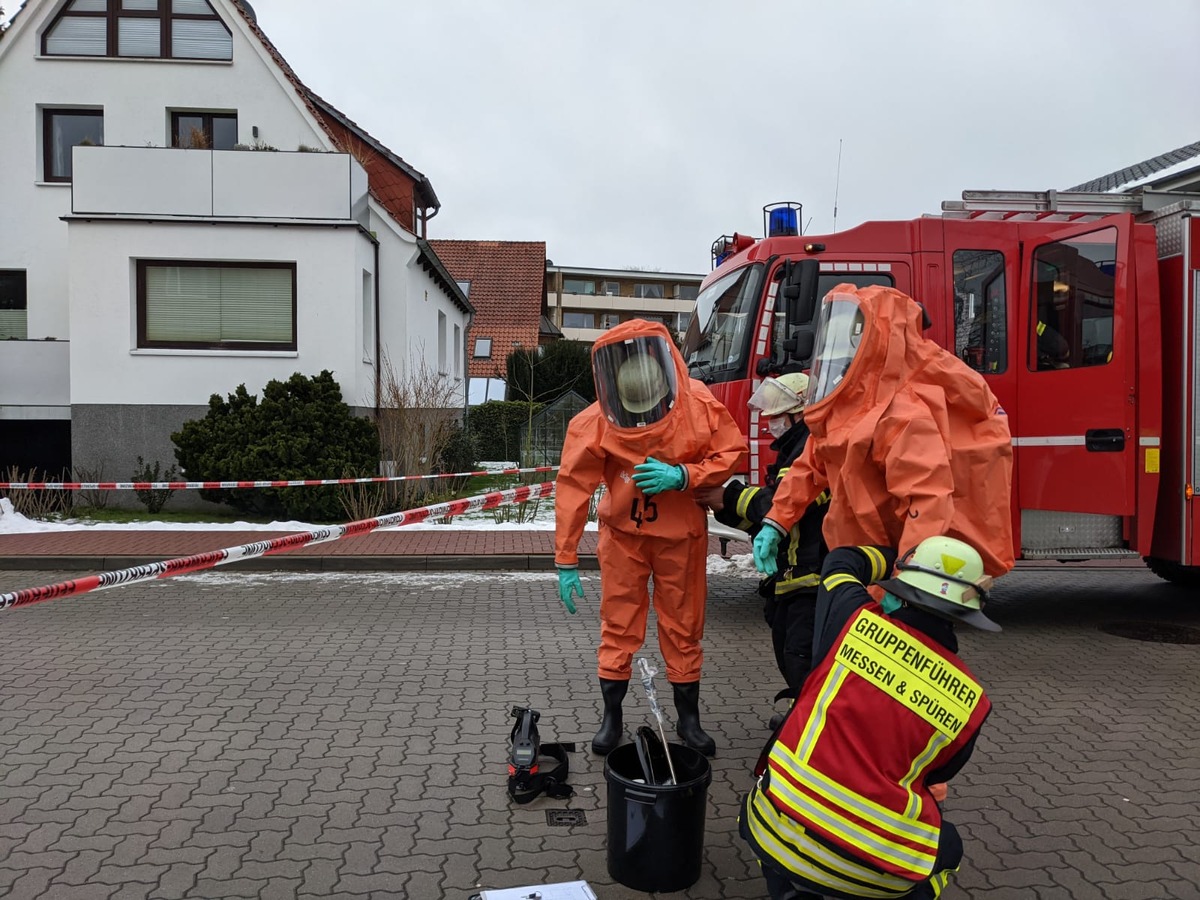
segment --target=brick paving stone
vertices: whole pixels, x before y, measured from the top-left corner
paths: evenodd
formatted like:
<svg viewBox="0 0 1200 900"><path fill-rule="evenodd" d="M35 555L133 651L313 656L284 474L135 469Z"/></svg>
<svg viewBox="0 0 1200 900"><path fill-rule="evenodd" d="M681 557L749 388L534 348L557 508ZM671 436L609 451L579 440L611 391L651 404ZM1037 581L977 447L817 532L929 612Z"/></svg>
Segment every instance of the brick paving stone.
<svg viewBox="0 0 1200 900"><path fill-rule="evenodd" d="M55 899L56 888L87 897L400 897L459 900L483 888L586 878L604 900L646 897L613 882L605 863L607 791L602 762L585 750L601 710L595 685L596 581L578 616L560 615L551 574L405 571L236 573L232 567L0 612L0 678L13 688L0 698L0 896ZM970 764L952 785L946 814L963 832L967 860L944 900L1193 897L1200 874L1192 836L1200 831L1200 813L1188 800L1200 787L1195 647L1127 641L1100 632L1104 622L1139 618L1200 625L1200 604L1138 568L1024 568L1000 580L991 612L1006 630L1000 635L960 634L964 657L989 689L995 708ZM763 740L776 678L752 578L712 577L701 700L703 721L720 743L709 790L702 878L674 899L763 897L755 863L733 822ZM514 808L503 790L513 703L541 710L543 740L574 740L586 746L570 760L575 797ZM0 569L0 590L61 580L80 573ZM586 811L588 825L552 829L545 809ZM649 715L637 688L625 703L629 728ZM647 651L657 658L652 617Z"/></svg>

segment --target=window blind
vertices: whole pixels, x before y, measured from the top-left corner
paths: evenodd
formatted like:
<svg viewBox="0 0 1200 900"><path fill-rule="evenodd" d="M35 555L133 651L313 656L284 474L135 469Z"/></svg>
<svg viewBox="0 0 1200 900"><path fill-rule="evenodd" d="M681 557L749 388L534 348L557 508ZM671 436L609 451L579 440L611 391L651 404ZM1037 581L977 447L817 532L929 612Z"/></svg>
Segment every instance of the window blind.
<svg viewBox="0 0 1200 900"><path fill-rule="evenodd" d="M0 309L0 340L11 338L15 338L23 340L27 339L27 311L23 309L12 310Z"/></svg>
<svg viewBox="0 0 1200 900"><path fill-rule="evenodd" d="M129 18L123 17L118 20L118 51L120 56L149 57L157 57L161 56L160 20L145 18Z"/></svg>
<svg viewBox="0 0 1200 900"><path fill-rule="evenodd" d="M107 51L107 21L101 17L64 17L56 24L46 40L46 49L49 54L79 56L104 56Z"/></svg>
<svg viewBox="0 0 1200 900"><path fill-rule="evenodd" d="M145 337L151 342L212 344L230 342L264 342L290 344L292 340L293 270L282 268L147 266L145 270Z"/></svg>
<svg viewBox="0 0 1200 900"><path fill-rule="evenodd" d="M172 56L178 58L232 60L232 38L219 21L183 20L177 19L172 22Z"/></svg>

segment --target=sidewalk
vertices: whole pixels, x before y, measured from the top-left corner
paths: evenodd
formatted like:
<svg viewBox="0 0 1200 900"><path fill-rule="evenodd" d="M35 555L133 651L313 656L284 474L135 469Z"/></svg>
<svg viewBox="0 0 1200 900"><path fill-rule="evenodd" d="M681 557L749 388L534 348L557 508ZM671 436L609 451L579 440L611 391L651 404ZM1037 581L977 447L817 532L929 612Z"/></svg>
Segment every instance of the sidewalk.
<svg viewBox="0 0 1200 900"><path fill-rule="evenodd" d="M449 525L443 529L401 527L309 546L235 563L238 571L345 571L548 570L553 564L554 530L456 529ZM0 570L54 570L105 571L198 554L281 537L297 531L229 530L106 530L96 529L0 534ZM1097 559L1076 563L1060 563L1053 560L1019 561L1018 568L1058 569L1073 568L1145 568L1140 559ZM596 558L597 531L585 531L579 547L581 569L598 569ZM749 543L731 539L724 548L720 537L710 536L709 555L742 555L750 552Z"/></svg>
<svg viewBox="0 0 1200 900"><path fill-rule="evenodd" d="M420 571L446 569L496 569L519 570L548 568L553 562L554 538L553 530L458 530L448 527L444 530L402 528L345 538L237 563L239 570L322 570L337 571L375 569ZM0 534L0 569L113 569L207 552L271 539L298 532L252 530L176 531L90 530ZM596 532L586 532L579 548L582 568L595 568Z"/></svg>

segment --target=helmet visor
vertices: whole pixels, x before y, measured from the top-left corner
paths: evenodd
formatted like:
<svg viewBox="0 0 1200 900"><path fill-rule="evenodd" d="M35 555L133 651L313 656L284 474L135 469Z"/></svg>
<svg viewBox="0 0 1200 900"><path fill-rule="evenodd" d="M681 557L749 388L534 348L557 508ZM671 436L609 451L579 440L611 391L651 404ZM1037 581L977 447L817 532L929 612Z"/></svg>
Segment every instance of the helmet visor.
<svg viewBox="0 0 1200 900"><path fill-rule="evenodd" d="M772 417L790 413L799 413L804 408L804 398L777 378L766 378L759 386L749 400L748 405L753 409L758 409L763 416Z"/></svg>
<svg viewBox="0 0 1200 900"><path fill-rule="evenodd" d="M647 336L597 347L592 354L593 371L598 401L607 420L618 428L638 428L653 424L663 419L674 405L679 392L671 346L660 336Z"/></svg>
<svg viewBox="0 0 1200 900"><path fill-rule="evenodd" d="M852 297L832 295L822 304L815 333L815 353L812 364L807 395L805 399L807 404L815 403L832 393L841 383L859 349L863 337L865 318L857 302Z"/></svg>

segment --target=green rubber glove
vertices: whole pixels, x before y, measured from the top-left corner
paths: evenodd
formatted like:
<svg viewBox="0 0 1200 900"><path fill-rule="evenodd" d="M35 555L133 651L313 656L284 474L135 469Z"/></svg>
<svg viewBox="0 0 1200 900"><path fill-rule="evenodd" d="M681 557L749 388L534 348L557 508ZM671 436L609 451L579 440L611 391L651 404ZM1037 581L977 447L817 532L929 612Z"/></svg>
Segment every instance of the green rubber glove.
<svg viewBox="0 0 1200 900"><path fill-rule="evenodd" d="M560 599L570 614L576 614L576 606L572 598L572 594L577 594L581 600L584 596L582 584L578 574L578 568L574 566L558 566L558 587Z"/></svg>
<svg viewBox="0 0 1200 900"><path fill-rule="evenodd" d="M682 466L663 463L649 456L645 462L634 467L633 482L647 495L653 495L666 491L682 489L684 483L685 473Z"/></svg>
<svg viewBox="0 0 1200 900"><path fill-rule="evenodd" d="M764 525L755 537L753 543L753 558L756 569L761 573L769 577L775 575L778 570L777 559L777 550L782 537L779 531L768 525Z"/></svg>

